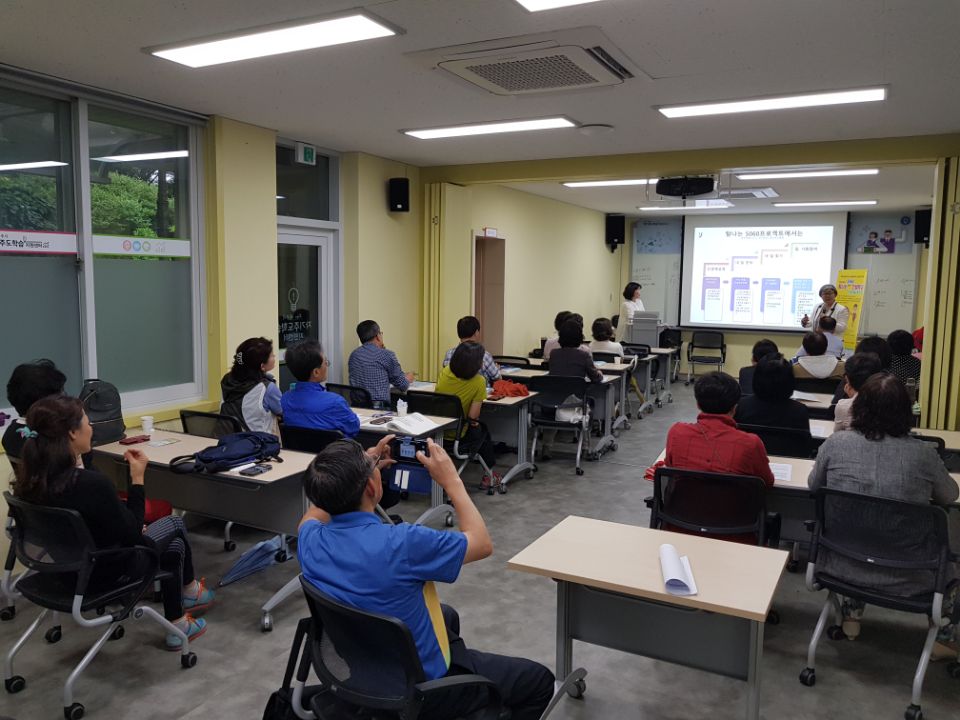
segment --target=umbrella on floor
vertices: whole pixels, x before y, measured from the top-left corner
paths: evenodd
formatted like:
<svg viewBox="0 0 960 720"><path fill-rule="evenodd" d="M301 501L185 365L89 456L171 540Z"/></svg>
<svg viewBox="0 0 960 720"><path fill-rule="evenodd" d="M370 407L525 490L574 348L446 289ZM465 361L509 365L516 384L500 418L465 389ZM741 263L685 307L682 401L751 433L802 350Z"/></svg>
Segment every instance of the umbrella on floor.
<svg viewBox="0 0 960 720"><path fill-rule="evenodd" d="M224 575L219 582L219 586L224 586L260 571L276 563L278 553L282 550L286 551L281 534L258 543L242 554L230 569Z"/></svg>

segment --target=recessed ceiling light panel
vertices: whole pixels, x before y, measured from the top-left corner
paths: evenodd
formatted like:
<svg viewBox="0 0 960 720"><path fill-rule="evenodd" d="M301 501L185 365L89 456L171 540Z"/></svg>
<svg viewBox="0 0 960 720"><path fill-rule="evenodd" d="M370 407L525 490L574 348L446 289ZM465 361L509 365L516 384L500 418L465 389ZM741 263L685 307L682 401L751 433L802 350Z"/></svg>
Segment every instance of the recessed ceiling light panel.
<svg viewBox="0 0 960 720"><path fill-rule="evenodd" d="M404 130L404 134L420 139L434 139L480 135L577 127L575 122L563 117L496 122L416 130Z"/></svg>
<svg viewBox="0 0 960 720"><path fill-rule="evenodd" d="M531 12L536 12L596 2L600 0L516 0L526 9Z"/></svg>
<svg viewBox="0 0 960 720"><path fill-rule="evenodd" d="M679 206L636 206L642 212L682 212L693 211L716 210L734 207L734 203L721 199L708 199L702 200L687 201L687 204Z"/></svg>
<svg viewBox="0 0 960 720"><path fill-rule="evenodd" d="M868 206L877 205L878 200L850 200L848 201L827 201L805 202L786 202L772 203L776 207L818 207L841 206Z"/></svg>
<svg viewBox="0 0 960 720"><path fill-rule="evenodd" d="M803 108L855 103L882 101L886 99L886 87L855 90L774 97L750 100L670 106L658 108L659 112L669 118L677 118L774 110Z"/></svg>
<svg viewBox="0 0 960 720"><path fill-rule="evenodd" d="M870 176L879 174L879 169L849 169L847 170L811 171L768 172L736 174L736 177L741 180L758 180L815 178L849 176Z"/></svg>

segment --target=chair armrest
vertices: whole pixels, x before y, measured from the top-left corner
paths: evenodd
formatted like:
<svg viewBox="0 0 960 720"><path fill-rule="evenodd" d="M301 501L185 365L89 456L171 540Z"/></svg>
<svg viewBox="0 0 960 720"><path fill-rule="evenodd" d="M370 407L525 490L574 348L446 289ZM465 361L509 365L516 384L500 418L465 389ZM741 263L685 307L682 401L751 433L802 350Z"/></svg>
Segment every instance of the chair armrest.
<svg viewBox="0 0 960 720"><path fill-rule="evenodd" d="M502 699L498 687L486 677L475 674L449 676L416 684L414 687L417 692L424 696L428 695L433 692L460 687L485 687L488 693L489 703L478 713L474 713L473 716L489 720L497 720L502 710Z"/></svg>
<svg viewBox="0 0 960 720"><path fill-rule="evenodd" d="M649 509L653 509L654 504L654 500L653 496L646 496L643 501L647 508Z"/></svg>

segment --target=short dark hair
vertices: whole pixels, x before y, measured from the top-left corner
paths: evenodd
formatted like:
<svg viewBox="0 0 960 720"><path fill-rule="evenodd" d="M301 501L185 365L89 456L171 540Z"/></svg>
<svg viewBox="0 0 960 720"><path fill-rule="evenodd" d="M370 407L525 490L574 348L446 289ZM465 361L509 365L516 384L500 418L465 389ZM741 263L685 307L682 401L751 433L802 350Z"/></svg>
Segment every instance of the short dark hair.
<svg viewBox="0 0 960 720"><path fill-rule="evenodd" d="M461 339L469 338L475 335L480 329L480 323L477 317L471 316L464 316L457 322L457 330L458 338Z"/></svg>
<svg viewBox="0 0 960 720"><path fill-rule="evenodd" d="M779 353L773 353L762 358L755 369L753 377L753 390L756 397L762 400L773 401L783 401L789 399L795 390L795 378L792 364Z"/></svg>
<svg viewBox="0 0 960 720"><path fill-rule="evenodd" d="M323 366L325 358L321 344L317 341L308 339L300 342L288 348L285 353L285 361L288 368L296 380L300 382L308 381L314 369Z"/></svg>
<svg viewBox="0 0 960 720"><path fill-rule="evenodd" d="M779 352L778 346L771 340L767 339L761 339L754 344L752 350L752 360L757 363L766 356L770 354L775 354Z"/></svg>
<svg viewBox="0 0 960 720"><path fill-rule="evenodd" d="M263 337L256 337L245 340L238 346L234 355L233 362L230 373L236 380L258 380L263 376L262 365L268 362L270 356L273 351L273 342Z"/></svg>
<svg viewBox="0 0 960 720"><path fill-rule="evenodd" d="M878 355L881 365L881 369L887 370L891 367L892 361L892 351L886 339L878 336L871 336L861 339L855 349L855 353L868 352L872 352Z"/></svg>
<svg viewBox="0 0 960 720"><path fill-rule="evenodd" d="M695 398L699 409L704 413L717 414L729 413L737 404L741 396L741 391L738 382L731 376L721 372L710 372L698 378L694 386Z"/></svg>
<svg viewBox="0 0 960 720"><path fill-rule="evenodd" d="M359 339L362 344L369 342L376 338L381 332L379 325L374 320L364 320L357 325L356 330Z"/></svg>
<svg viewBox="0 0 960 720"><path fill-rule="evenodd" d="M476 376L482 367L485 350L480 343L469 341L458 344L453 353L449 365L451 371L457 377L463 380L468 380Z"/></svg>
<svg viewBox="0 0 960 720"><path fill-rule="evenodd" d="M557 312L554 322L554 327L557 332L559 332L560 328L563 324L573 313L567 310Z"/></svg>
<svg viewBox="0 0 960 720"><path fill-rule="evenodd" d="M836 319L830 316L821 316L818 321L819 329L824 332L833 333L837 327L837 323Z"/></svg>
<svg viewBox="0 0 960 720"><path fill-rule="evenodd" d="M573 320L567 320L559 330L559 343L561 347L568 348L576 348L583 344L584 340L582 324L578 323Z"/></svg>
<svg viewBox="0 0 960 720"><path fill-rule="evenodd" d="M302 480L305 494L313 505L333 515L355 511L359 508L367 481L374 469L371 459L360 444L353 440L338 440L326 446L313 460L304 472Z"/></svg>
<svg viewBox="0 0 960 720"><path fill-rule="evenodd" d="M908 435L913 426L912 402L904 384L895 375L880 372L870 376L860 389L853 401L851 428L863 434L869 440L881 440L884 436L903 437Z"/></svg>
<svg viewBox="0 0 960 720"><path fill-rule="evenodd" d="M802 342L802 347L809 356L821 356L825 354L828 346L827 338L820 332L809 332L804 335Z"/></svg>
<svg viewBox="0 0 960 720"><path fill-rule="evenodd" d="M908 331L900 329L892 332L888 335L887 340L893 355L911 355L914 348L913 335Z"/></svg>
<svg viewBox="0 0 960 720"><path fill-rule="evenodd" d="M614 339L615 334L611 320L605 317L601 317L594 320L592 324L592 335L595 341L609 341Z"/></svg>
<svg viewBox="0 0 960 720"><path fill-rule="evenodd" d="M632 300L634 293L638 290L643 288L639 283L635 282L629 282L625 287L622 294L626 300Z"/></svg>
<svg viewBox="0 0 960 720"><path fill-rule="evenodd" d="M53 395L63 394L66 377L50 359L38 359L15 367L6 386L7 398L20 417L25 416L31 406L40 399Z"/></svg>
<svg viewBox="0 0 960 720"><path fill-rule="evenodd" d="M568 316L567 320L572 321L578 324L583 328L584 324L584 319L582 315L578 313L573 312Z"/></svg>
<svg viewBox="0 0 960 720"><path fill-rule="evenodd" d="M876 353L870 352L857 352L848 358L845 363L844 374L846 380L854 390L859 391L868 378L882 370L880 358Z"/></svg>

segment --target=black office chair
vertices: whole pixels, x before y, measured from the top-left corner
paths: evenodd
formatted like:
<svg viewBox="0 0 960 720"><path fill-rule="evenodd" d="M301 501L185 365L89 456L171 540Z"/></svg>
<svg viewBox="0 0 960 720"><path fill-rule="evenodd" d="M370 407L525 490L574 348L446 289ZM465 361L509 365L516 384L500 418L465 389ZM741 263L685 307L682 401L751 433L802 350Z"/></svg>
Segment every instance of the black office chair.
<svg viewBox="0 0 960 720"><path fill-rule="evenodd" d="M374 404L371 395L365 388L356 386L331 383L325 383L327 391L336 393L345 399L350 406L355 408L374 409Z"/></svg>
<svg viewBox="0 0 960 720"><path fill-rule="evenodd" d="M927 615L930 624L913 682L911 701L904 714L905 720L921 720L921 692L935 637L940 626L948 620L941 615L943 597L947 590L949 564L960 559L950 553L946 513L943 508L928 504L917 504L825 488L821 488L816 494L816 513L806 577L807 587L813 591L827 589L828 593L808 648L807 667L800 673L800 683L812 687L816 681L815 658L818 641L826 627L831 608L838 622L826 631L830 639L842 639L840 597L863 601L868 604L900 611ZM919 595L904 596L877 588L895 583L897 576L910 583L927 583L926 592ZM845 572L876 574L878 581L862 586L845 578ZM955 678L960 674L960 665L954 661L947 669Z"/></svg>
<svg viewBox="0 0 960 720"><path fill-rule="evenodd" d="M301 577L301 581L312 619L309 637L311 662L316 673L329 692L313 698L311 705L317 718L330 717L331 696L337 700L344 717L388 714L392 717L416 718L425 700L435 693L455 688L475 687L486 690L486 703L473 711L483 710L481 715L469 715L484 720L496 720L501 717L502 703L498 688L488 679L475 674L455 675L427 681L412 633L400 619L359 610L338 602Z"/></svg>
<svg viewBox="0 0 960 720"><path fill-rule="evenodd" d="M591 354L595 362L598 361L608 363L620 363L624 361L624 357L615 353L593 351Z"/></svg>
<svg viewBox="0 0 960 720"><path fill-rule="evenodd" d="M767 454L779 456L808 459L814 456L816 445L809 429L787 428L745 424L737 424L740 430L759 436L765 446Z"/></svg>
<svg viewBox="0 0 960 720"><path fill-rule="evenodd" d="M575 471L578 476L584 474L581 463L584 447L584 440L589 436L590 420L590 407L587 395L588 383L584 378L546 375L530 378L529 389L537 394L530 399L530 420L534 430L531 451L531 458L535 458L538 439L538 429L575 431L577 443ZM575 414L579 410L579 419L571 420L557 420L557 410L571 411ZM568 398L576 400L568 402ZM534 472L538 468L534 464Z"/></svg>
<svg viewBox="0 0 960 720"><path fill-rule="evenodd" d="M518 356L500 355L492 355L493 359L498 365L505 366L509 366L526 368L532 366L528 358Z"/></svg>
<svg viewBox="0 0 960 720"><path fill-rule="evenodd" d="M487 493L492 496L496 490L502 494L507 492L507 486L502 483L494 488L492 471L476 450L469 450L461 448L461 435L465 422L462 404L456 395L433 392L408 391L406 398L408 405L408 412L416 412L437 417L455 418L457 423L454 429L450 431L455 439L451 441L445 440L445 447L455 460L461 461L457 471L459 475L469 462L477 462L481 467L483 471L491 480Z"/></svg>
<svg viewBox="0 0 960 720"><path fill-rule="evenodd" d="M16 614L16 600L21 596L15 589L20 576L14 577L16 561L13 553L8 553L5 563L2 576L0 576L0 597L3 601L3 605L0 609L0 621L6 622L13 620ZM15 488L16 479L19 475L21 464L20 459L8 454L7 457L15 474L11 483L11 490ZM8 514L3 528L8 540L12 540L13 524L13 517Z"/></svg>
<svg viewBox="0 0 960 720"><path fill-rule="evenodd" d="M3 683L8 693L19 693L26 687L26 680L13 672L13 658L50 613L55 624L46 631L45 638L51 644L58 642L63 635L58 620L59 613L70 614L80 627L104 628L99 638L71 672L64 685L63 694L64 717L68 720L78 720L84 716L85 706L74 701L73 687L77 679L108 641L121 639L125 633L121 623L132 615L138 619L145 615L181 640L181 666L189 669L197 663L196 655L190 650L187 636L150 606L136 606L137 602L155 581L168 576L158 571L159 555L152 547L138 546L98 550L82 517L77 511L34 505L3 492L13 523L10 553L31 572L18 581L17 590L26 599L43 609L39 616L7 653ZM106 575L104 567L117 569ZM85 617L91 611L95 611L95 617Z"/></svg>
<svg viewBox="0 0 960 720"><path fill-rule="evenodd" d="M838 382L838 378L827 378L823 379L815 378L795 378L795 391L833 395L835 391Z"/></svg>
<svg viewBox="0 0 960 720"><path fill-rule="evenodd" d="M283 447L292 450L313 453L318 453L331 443L344 438L344 434L336 430L325 430L292 426L280 423L280 434Z"/></svg>
<svg viewBox="0 0 960 720"><path fill-rule="evenodd" d="M700 365L716 366L717 372L722 371L726 354L726 346L723 333L712 331L694 331L687 347L688 374L685 384L690 385L695 379L695 366Z"/></svg>
<svg viewBox="0 0 960 720"><path fill-rule="evenodd" d="M183 430L186 434L214 439L218 439L227 435L245 431L245 427L240 420L231 415L220 414L196 411L180 410L180 418ZM224 527L224 551L231 552L236 549L236 544L231 537L232 529L235 524L231 521L227 521Z"/></svg>

